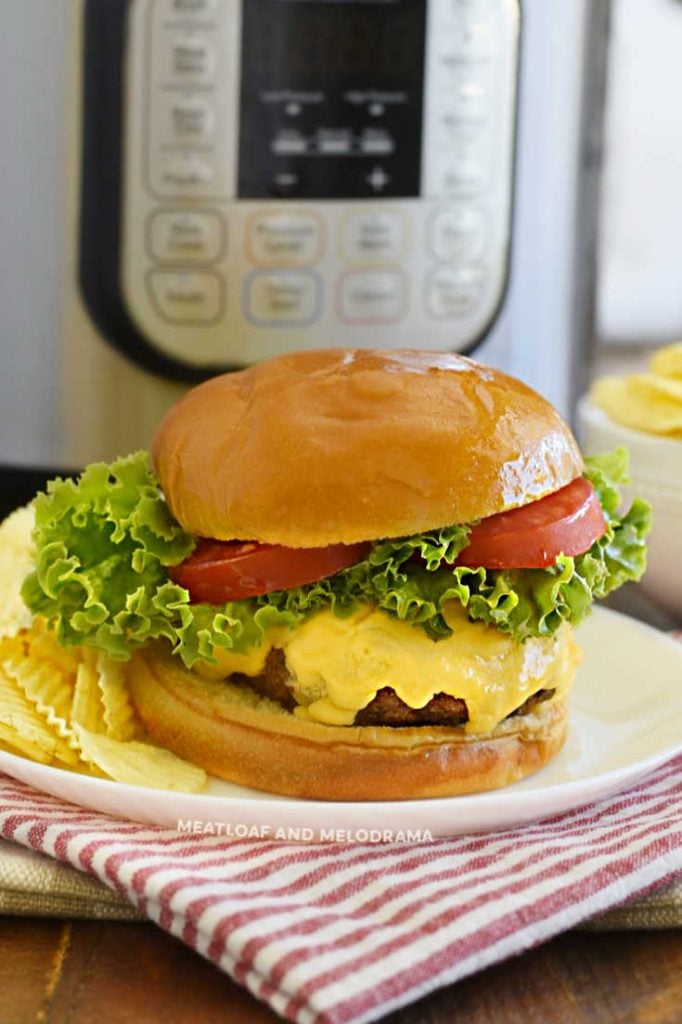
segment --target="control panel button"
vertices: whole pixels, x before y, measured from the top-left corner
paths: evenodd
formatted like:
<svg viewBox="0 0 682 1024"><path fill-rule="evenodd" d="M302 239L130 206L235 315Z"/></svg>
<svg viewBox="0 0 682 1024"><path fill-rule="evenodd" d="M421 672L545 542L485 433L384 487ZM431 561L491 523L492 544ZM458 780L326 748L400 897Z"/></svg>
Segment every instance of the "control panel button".
<svg viewBox="0 0 682 1024"><path fill-rule="evenodd" d="M443 30L457 25L463 22L478 21L490 16L492 9L500 0L436 0L436 7L437 13L440 17Z"/></svg>
<svg viewBox="0 0 682 1024"><path fill-rule="evenodd" d="M208 323L217 320L221 314L222 302L222 282L216 273L191 271L154 270L148 274L148 283L152 297L161 315L170 322L181 323Z"/></svg>
<svg viewBox="0 0 682 1024"><path fill-rule="evenodd" d="M497 25L495 19L475 10L468 11L461 9L442 22L442 30L436 44L443 60L449 63L466 63L484 61L490 61L496 54L498 47Z"/></svg>
<svg viewBox="0 0 682 1024"><path fill-rule="evenodd" d="M359 150L363 155L374 156L388 156L392 155L395 149L395 143L393 138L386 130L367 128L361 134L358 141L358 146Z"/></svg>
<svg viewBox="0 0 682 1024"><path fill-rule="evenodd" d="M321 282L319 276L309 271L253 271L247 279L245 289L245 314L254 323L258 325L271 326L308 325L318 318L321 306Z"/></svg>
<svg viewBox="0 0 682 1024"><path fill-rule="evenodd" d="M429 246L433 254L440 260L476 259L483 251L485 243L485 219L483 211L473 205L459 205L436 210L430 219L428 233Z"/></svg>
<svg viewBox="0 0 682 1024"><path fill-rule="evenodd" d="M185 97L170 93L164 96L159 115L161 120L161 141L170 143L189 144L197 143L202 144L210 142L214 134L216 118L214 108L210 103L199 97Z"/></svg>
<svg viewBox="0 0 682 1024"><path fill-rule="evenodd" d="M223 250L224 234L224 225L218 213L200 211L177 211L163 210L154 214L151 219L149 237L150 249L153 257L161 262L208 263L217 260Z"/></svg>
<svg viewBox="0 0 682 1024"><path fill-rule="evenodd" d="M157 12L162 22L174 19L182 19L183 23L191 19L216 15L218 0L157 0Z"/></svg>
<svg viewBox="0 0 682 1024"><path fill-rule="evenodd" d="M489 60L497 55L499 44L497 23L495 17L487 17L479 10L474 9L467 13L462 12L461 23L461 30L459 34L459 50L467 60L478 61L485 61Z"/></svg>
<svg viewBox="0 0 682 1024"><path fill-rule="evenodd" d="M463 115L456 103L444 104L434 120L434 135L435 144L443 162L446 162L452 150L463 149L466 156L468 150L476 148L476 141L470 142L462 139L462 133L466 131L479 130L481 134L481 141L479 145L479 155L484 156L487 140L483 138L492 125L485 110L481 110L478 114L474 114L472 107Z"/></svg>
<svg viewBox="0 0 682 1024"><path fill-rule="evenodd" d="M322 233L320 219L315 214L258 214L251 218L247 230L247 256L254 263L268 266L277 265L302 265L315 263L320 260L322 247Z"/></svg>
<svg viewBox="0 0 682 1024"><path fill-rule="evenodd" d="M427 311L434 319L454 319L466 315L478 304L484 284L484 272L479 268L466 268L458 269L446 267L437 267L432 270L427 280L425 303Z"/></svg>
<svg viewBox="0 0 682 1024"><path fill-rule="evenodd" d="M322 129L318 131L316 140L317 150L321 155L346 155L352 153L353 143L353 138L351 132L344 129Z"/></svg>
<svg viewBox="0 0 682 1024"><path fill-rule="evenodd" d="M371 189L373 193L378 194L383 192L391 182L391 175L386 172L383 167L377 165L368 173L364 175L365 180Z"/></svg>
<svg viewBox="0 0 682 1024"><path fill-rule="evenodd" d="M470 193L485 189L490 182L491 161L489 139L485 133L456 132L453 137L451 145L443 148L437 159L435 177L438 190L441 194Z"/></svg>
<svg viewBox="0 0 682 1024"><path fill-rule="evenodd" d="M271 193L277 197L286 198L295 193L299 185L299 174L295 171L279 171L274 174L271 186Z"/></svg>
<svg viewBox="0 0 682 1024"><path fill-rule="evenodd" d="M165 45L165 51L163 63L162 80L170 84L207 84L215 81L217 66L217 54L214 44L207 33L196 31L174 32L168 34Z"/></svg>
<svg viewBox="0 0 682 1024"><path fill-rule="evenodd" d="M348 272L342 276L339 285L339 304L341 318L348 323L362 323L366 324L395 322L404 316L407 308L407 289L405 277L400 271L373 271L371 272Z"/></svg>
<svg viewBox="0 0 682 1024"><path fill-rule="evenodd" d="M500 0L442 0L442 3L452 11L455 15L476 16L482 16L490 13L491 9L497 5Z"/></svg>
<svg viewBox="0 0 682 1024"><path fill-rule="evenodd" d="M185 194L209 193L215 179L215 170L213 164L200 155L190 153L179 155L168 155L159 161L157 184L163 193L177 195L181 197Z"/></svg>
<svg viewBox="0 0 682 1024"><path fill-rule="evenodd" d="M308 139L295 130L283 130L273 138L271 145L271 149L273 153L280 156L297 155L302 155L308 152Z"/></svg>
<svg viewBox="0 0 682 1024"><path fill-rule="evenodd" d="M454 121L459 124L474 123L492 119L494 115L494 100L493 77L490 69L486 66L478 66L471 68L461 68L440 82L438 90L438 102L434 116L443 120Z"/></svg>
<svg viewBox="0 0 682 1024"><path fill-rule="evenodd" d="M405 214L393 211L363 212L349 213L344 220L342 249L344 258L351 263L391 262L399 260L404 257L407 247L407 236L408 228Z"/></svg>

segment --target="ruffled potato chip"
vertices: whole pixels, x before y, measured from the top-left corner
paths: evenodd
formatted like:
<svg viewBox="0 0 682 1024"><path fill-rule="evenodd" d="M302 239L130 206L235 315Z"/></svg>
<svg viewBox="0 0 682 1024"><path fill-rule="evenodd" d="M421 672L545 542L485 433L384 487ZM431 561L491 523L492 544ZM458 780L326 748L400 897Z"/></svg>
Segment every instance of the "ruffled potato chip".
<svg viewBox="0 0 682 1024"><path fill-rule="evenodd" d="M182 760L166 749L136 741L121 742L96 732L91 732L75 723L74 731L82 758L120 782L186 792L198 792L206 786L207 774L200 768Z"/></svg>
<svg viewBox="0 0 682 1024"><path fill-rule="evenodd" d="M60 645L54 633L47 629L41 620L36 620L33 624L27 639L32 657L53 664L62 672L71 678L74 683L80 659L81 648L65 648Z"/></svg>
<svg viewBox="0 0 682 1024"><path fill-rule="evenodd" d="M23 580L33 567L33 547L31 537L34 521L34 514L31 506L17 510L0 523L0 592L3 596L0 606L0 637L16 635L21 629L28 628L32 622L32 615L21 600L20 591Z"/></svg>
<svg viewBox="0 0 682 1024"><path fill-rule="evenodd" d="M50 763L121 782L180 791L196 792L206 787L207 776L203 770L179 758L166 749L132 738L145 735L135 716L127 686L125 666L89 649L75 648L76 665L75 682L52 661L37 657L31 630L18 636L0 641L0 746L43 763Z"/></svg>
<svg viewBox="0 0 682 1024"><path fill-rule="evenodd" d="M97 657L95 653L89 650L83 652L83 658L78 666L70 718L71 727L78 725L93 732L104 732L105 728L97 665Z"/></svg>
<svg viewBox="0 0 682 1024"><path fill-rule="evenodd" d="M126 674L127 668L126 664L115 661L100 653L97 658L97 678L101 700L104 728L93 731L104 731L108 737L121 741L132 740L141 735L141 729L138 723L128 688Z"/></svg>
<svg viewBox="0 0 682 1024"><path fill-rule="evenodd" d="M58 757L67 764L76 764L79 757L58 734L51 728L32 702L27 698L20 685L5 671L3 666L0 670L0 741L26 756L43 763L49 763L54 757Z"/></svg>
<svg viewBox="0 0 682 1024"><path fill-rule="evenodd" d="M73 700L73 687L69 678L54 665L31 656L30 642L28 653L22 656L18 652L2 661L2 667L7 676L11 678L48 724L54 728L56 735L66 739L70 738L71 730L69 724Z"/></svg>

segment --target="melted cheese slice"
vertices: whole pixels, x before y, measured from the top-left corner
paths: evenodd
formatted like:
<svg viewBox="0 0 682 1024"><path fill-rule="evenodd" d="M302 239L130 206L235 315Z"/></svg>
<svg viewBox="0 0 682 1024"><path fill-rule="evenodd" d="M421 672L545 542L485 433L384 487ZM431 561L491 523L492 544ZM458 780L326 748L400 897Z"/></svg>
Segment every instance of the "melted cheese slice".
<svg viewBox="0 0 682 1024"><path fill-rule="evenodd" d="M278 638L274 634L279 631L271 630L264 638L263 642L258 646L249 648L246 652L240 653L222 648L215 647L213 653L216 663L199 662L193 667L193 671L204 678L211 679L223 679L238 672L252 677L261 674L264 670L267 656L273 647L283 645L276 642ZM282 640L289 631L282 630Z"/></svg>
<svg viewBox="0 0 682 1024"><path fill-rule="evenodd" d="M470 622L461 606L453 601L444 614L454 634L435 642L422 631L369 606L344 619L327 610L316 614L294 630L268 635L261 646L243 654L216 652L221 662L214 674L226 675L236 672L255 675L262 671L269 650L274 646L283 647L300 716L330 725L352 725L357 712L369 704L381 688L390 687L410 708L420 709L436 694L443 693L465 700L470 717L464 729L471 733L488 733L539 689L556 689L559 697L569 689L580 654L569 626L563 627L554 638L532 638L520 644L491 626Z"/></svg>

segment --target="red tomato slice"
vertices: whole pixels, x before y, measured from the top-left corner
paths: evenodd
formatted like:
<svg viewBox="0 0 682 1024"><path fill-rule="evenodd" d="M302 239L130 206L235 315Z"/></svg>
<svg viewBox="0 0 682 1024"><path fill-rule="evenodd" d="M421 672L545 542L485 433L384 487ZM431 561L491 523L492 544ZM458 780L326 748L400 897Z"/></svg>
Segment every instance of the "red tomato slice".
<svg viewBox="0 0 682 1024"><path fill-rule="evenodd" d="M604 515L593 487L589 481L581 477L554 493L520 508L488 517L471 529L469 545L458 556L456 564L471 567L482 567L494 569L515 568L544 568L553 564L559 554L576 555L584 553L607 529Z"/></svg>
<svg viewBox="0 0 682 1024"><path fill-rule="evenodd" d="M191 601L215 604L255 596L314 582L334 574L366 558L373 545L366 543L301 549L250 542L225 542L201 539L192 554L183 562L169 569L170 579L189 590Z"/></svg>

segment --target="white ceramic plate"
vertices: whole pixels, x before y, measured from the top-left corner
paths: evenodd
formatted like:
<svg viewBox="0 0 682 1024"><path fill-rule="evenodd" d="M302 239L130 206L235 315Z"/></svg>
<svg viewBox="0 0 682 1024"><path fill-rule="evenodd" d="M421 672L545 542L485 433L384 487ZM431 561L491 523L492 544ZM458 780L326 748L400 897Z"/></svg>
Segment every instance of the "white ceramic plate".
<svg viewBox="0 0 682 1024"><path fill-rule="evenodd" d="M682 751L682 644L635 620L603 608L597 608L577 633L585 652L572 695L570 732L564 749L550 764L533 776L502 790L471 796L408 801L345 803L310 801L270 795L212 779L205 794L183 794L131 786L49 767L0 751L0 768L10 775L44 791L85 807L121 817L201 833L288 839L346 841L412 840L505 828L563 812L619 791Z"/></svg>

